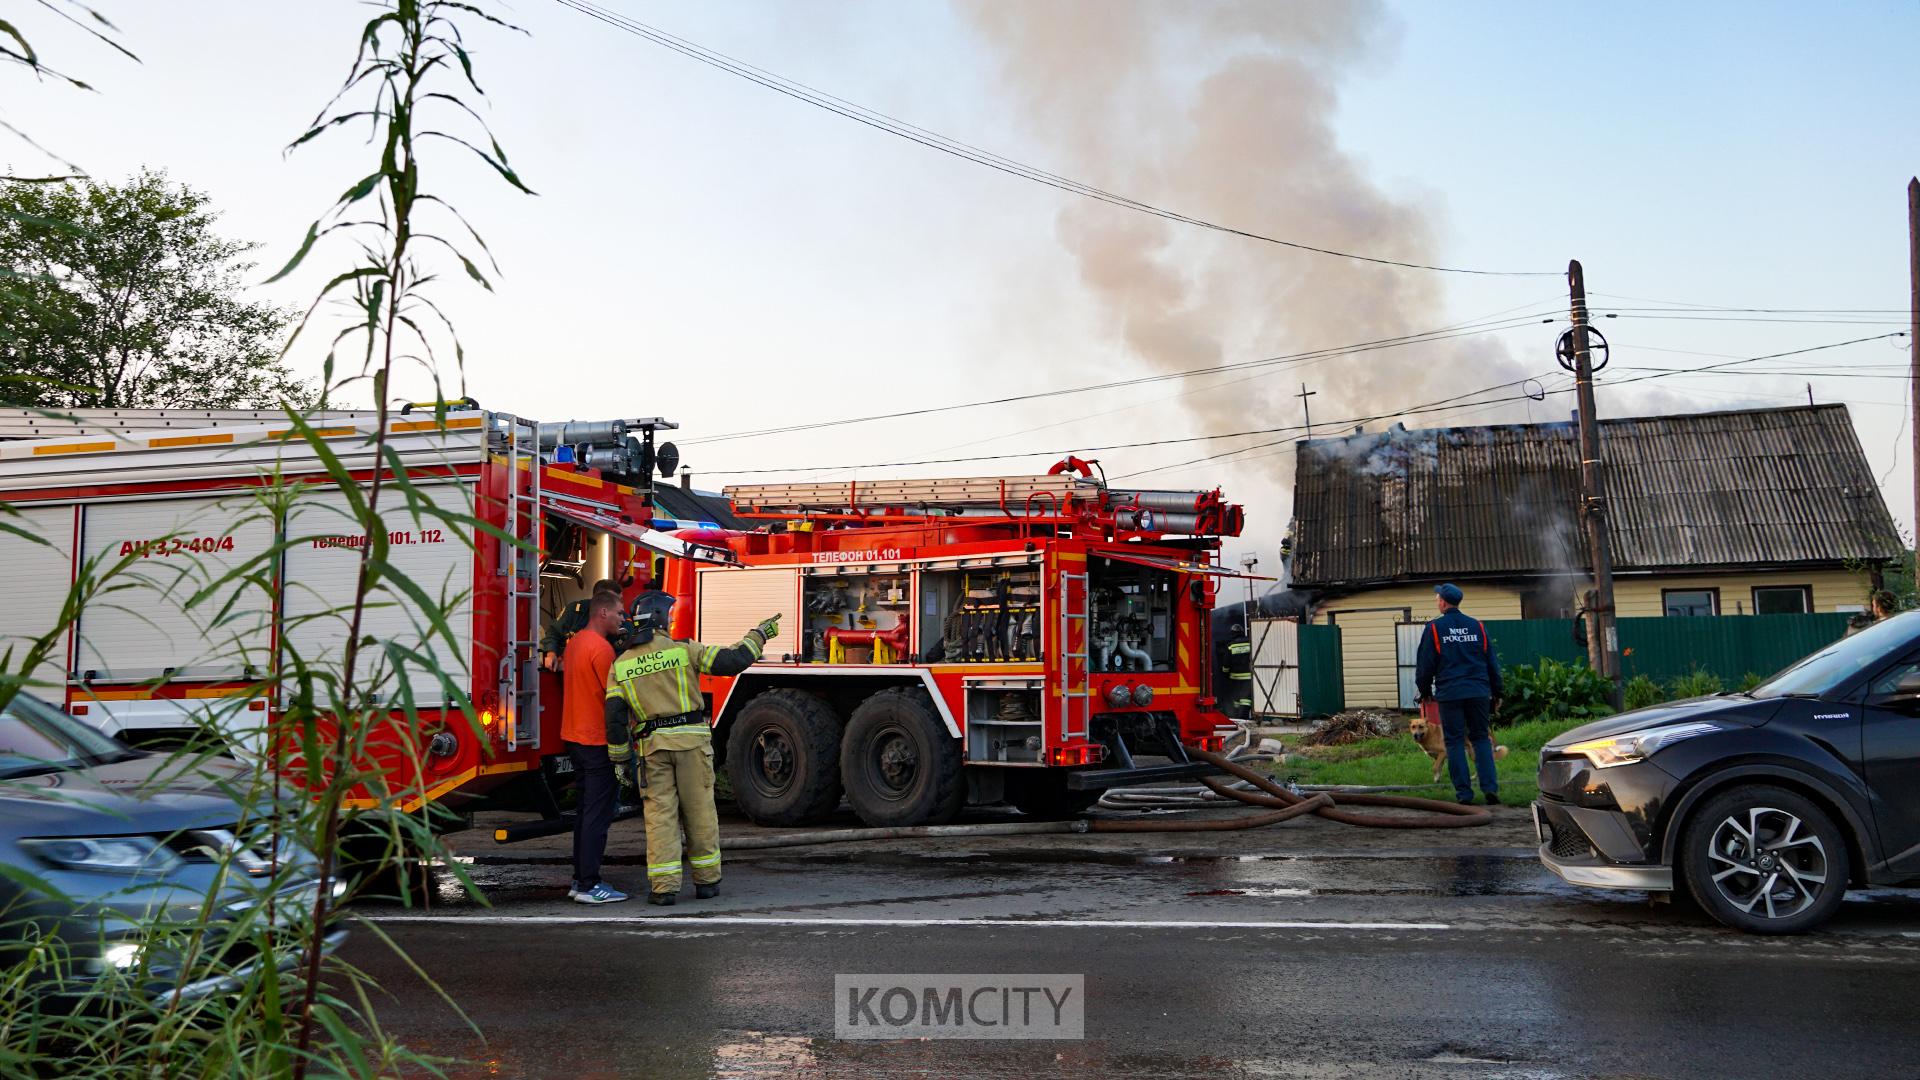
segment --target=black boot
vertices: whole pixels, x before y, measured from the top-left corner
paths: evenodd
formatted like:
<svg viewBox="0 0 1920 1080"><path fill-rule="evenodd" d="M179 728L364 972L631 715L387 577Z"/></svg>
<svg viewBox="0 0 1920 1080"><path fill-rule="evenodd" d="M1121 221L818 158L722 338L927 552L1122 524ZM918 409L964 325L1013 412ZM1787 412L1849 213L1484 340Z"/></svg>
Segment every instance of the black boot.
<svg viewBox="0 0 1920 1080"><path fill-rule="evenodd" d="M647 899L648 904L656 906L673 906L676 902L677 896L673 893L667 893L649 892Z"/></svg>
<svg viewBox="0 0 1920 1080"><path fill-rule="evenodd" d="M710 884L696 884L695 898L701 900L715 898L720 893L720 886L718 882Z"/></svg>

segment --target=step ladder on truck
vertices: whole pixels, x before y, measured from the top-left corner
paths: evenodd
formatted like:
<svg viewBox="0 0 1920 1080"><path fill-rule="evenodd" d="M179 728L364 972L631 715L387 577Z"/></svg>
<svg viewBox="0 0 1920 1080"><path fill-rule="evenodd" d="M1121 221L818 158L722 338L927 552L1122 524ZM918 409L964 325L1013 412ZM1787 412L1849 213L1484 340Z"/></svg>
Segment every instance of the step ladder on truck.
<svg viewBox="0 0 1920 1080"><path fill-rule="evenodd" d="M1235 727L1218 700L1209 619L1220 577L1245 577L1218 564L1222 538L1240 534L1244 512L1218 491L1127 490L1102 481L1094 463L1069 458L1044 475L742 486L725 489L736 517L759 523L753 530L682 534L727 549L732 562L668 559L665 587L676 595L673 635L724 646L769 615L781 615L782 633L758 664L738 676L702 680L734 800L755 822L777 826L817 822L845 800L871 826L944 823L967 804L1007 803L1033 815L1058 816L1086 809L1108 787L1194 777L1213 770L1188 752L1218 749Z"/></svg>
<svg viewBox="0 0 1920 1080"><path fill-rule="evenodd" d="M438 601L449 636L400 594L384 595L362 614L361 634L429 656L438 673L406 667L385 673L380 700L395 707L367 744L374 779L351 792L353 805L415 810L429 801L459 813L488 806L558 814L556 785L565 782L557 675L541 670L536 652L543 623L602 578L632 576L629 597L645 586L654 557L728 563L733 554L655 528L650 476L678 458L655 434L677 426L658 417L544 424L467 401L396 411L386 421L386 458L374 454L381 418L370 410L306 414L334 461L324 461L282 412L241 410L79 410L55 417L28 410L0 410L0 498L8 507L0 537L0 590L11 602L0 650L37 638L61 622L62 605L84 567L129 559L112 592L81 608L26 688L109 734L156 744L216 728L241 756L264 754L281 706L272 676L290 650L308 658L340 655L345 620L329 616L353 590L366 534L328 468L345 468L364 493L399 460L407 484L385 482L379 503L390 563ZM271 563L272 590L236 585L191 604L192 587L262 559ZM278 501L262 497L277 479L298 494ZM431 511L411 512L408 491Z"/></svg>

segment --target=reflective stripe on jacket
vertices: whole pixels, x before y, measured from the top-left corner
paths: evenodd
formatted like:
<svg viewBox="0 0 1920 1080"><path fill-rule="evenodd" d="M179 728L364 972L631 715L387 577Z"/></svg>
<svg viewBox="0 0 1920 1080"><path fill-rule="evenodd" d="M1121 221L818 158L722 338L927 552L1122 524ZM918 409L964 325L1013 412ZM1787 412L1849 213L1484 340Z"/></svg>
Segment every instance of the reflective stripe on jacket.
<svg viewBox="0 0 1920 1080"><path fill-rule="evenodd" d="M765 641L756 629L735 646L720 649L697 641L677 641L660 634L626 650L613 662L606 691L608 701L624 704L624 710L610 705L608 744L617 745L615 728L670 716L701 713L707 708L700 684L701 675L735 676L763 655ZM676 743L690 735L710 739L710 729L703 725L686 725L671 729L671 741ZM644 739L640 751L643 755L651 749L686 749L681 745L664 746L658 742L668 731Z"/></svg>

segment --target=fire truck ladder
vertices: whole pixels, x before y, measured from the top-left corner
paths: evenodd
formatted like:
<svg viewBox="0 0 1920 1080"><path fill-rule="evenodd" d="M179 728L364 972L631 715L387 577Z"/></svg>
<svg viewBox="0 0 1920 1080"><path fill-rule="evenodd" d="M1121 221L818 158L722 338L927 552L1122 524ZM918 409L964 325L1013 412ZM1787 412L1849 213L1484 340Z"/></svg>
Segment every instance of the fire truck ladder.
<svg viewBox="0 0 1920 1080"><path fill-rule="evenodd" d="M500 700L507 709L507 749L539 748L540 682L536 666L537 635L541 613L539 601L539 560L542 464L538 423L509 415L504 417L507 427L508 492L505 530L507 535L526 540L532 548L511 547L511 557L500 560L498 573L507 577L507 620L506 651L501 660Z"/></svg>
<svg viewBox="0 0 1920 1080"><path fill-rule="evenodd" d="M1062 714L1062 736L1066 739L1085 739L1090 737L1091 694L1090 681L1090 658L1091 630L1088 609L1090 598L1089 574L1059 574L1060 586L1060 667L1061 683L1059 692ZM1073 649L1072 633L1075 622L1079 623L1080 639L1079 652ZM1078 723L1076 727L1075 704L1078 703ZM1077 683L1075 675L1075 662L1079 664ZM1076 581L1080 587L1076 596L1074 585Z"/></svg>

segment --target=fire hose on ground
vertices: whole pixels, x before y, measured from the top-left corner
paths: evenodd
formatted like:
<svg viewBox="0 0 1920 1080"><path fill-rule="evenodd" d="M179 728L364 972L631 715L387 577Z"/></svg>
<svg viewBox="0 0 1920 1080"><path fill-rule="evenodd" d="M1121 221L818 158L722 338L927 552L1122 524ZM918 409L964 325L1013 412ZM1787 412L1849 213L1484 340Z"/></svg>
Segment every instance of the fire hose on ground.
<svg viewBox="0 0 1920 1080"><path fill-rule="evenodd" d="M754 850L827 843L905 839L969 838L987 836L1077 833L1139 833L1228 831L1257 828L1312 814L1340 823L1373 828L1452 828L1480 826L1492 821L1487 808L1423 798L1352 791L1297 793L1228 756L1198 750L1193 755L1240 779L1237 784L1206 776L1200 782L1218 796L1263 808L1266 812L1227 818L1091 818L1046 822L1006 822L977 824L816 830L735 838L725 842L727 850ZM1164 805L1192 808L1218 804L1185 793L1188 789L1178 789L1182 793L1149 796L1183 801ZM1358 813L1343 810L1343 806L1365 806L1417 811L1419 816Z"/></svg>

